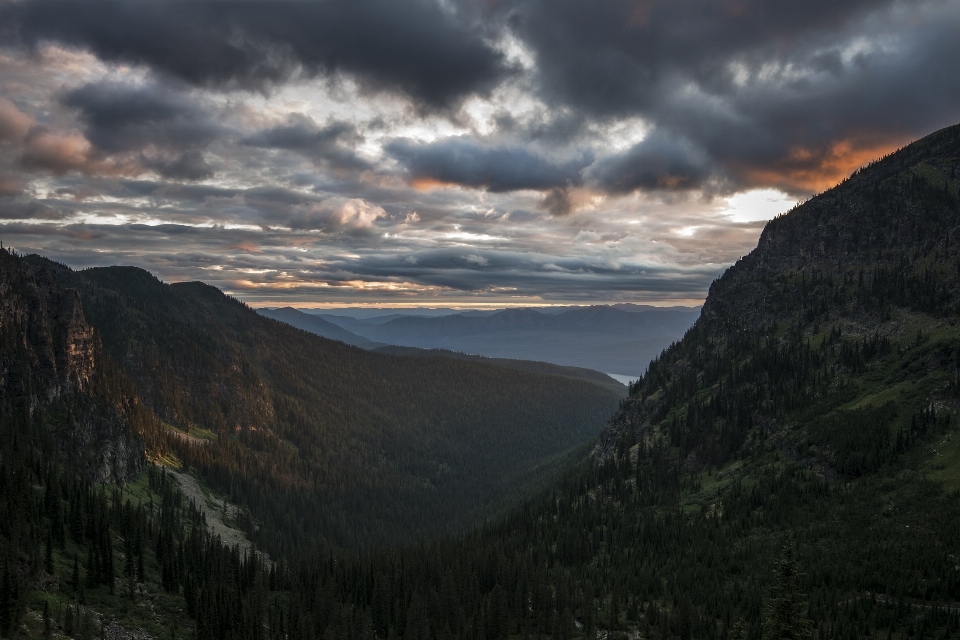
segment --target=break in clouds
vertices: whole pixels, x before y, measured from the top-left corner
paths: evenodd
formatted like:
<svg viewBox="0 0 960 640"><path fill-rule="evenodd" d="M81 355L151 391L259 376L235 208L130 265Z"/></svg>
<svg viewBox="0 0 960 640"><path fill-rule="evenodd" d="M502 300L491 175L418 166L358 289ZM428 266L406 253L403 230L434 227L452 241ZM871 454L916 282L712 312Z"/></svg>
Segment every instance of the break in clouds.
<svg viewBox="0 0 960 640"><path fill-rule="evenodd" d="M828 188L865 162L960 119L960 6L957 2L624 0L314 0L242 2L135 0L8 0L0 6L0 240L22 252L39 252L77 267L110 264L142 265L167 281L202 279L254 304L469 304L699 301L722 269L753 248L764 221L811 194Z"/></svg>

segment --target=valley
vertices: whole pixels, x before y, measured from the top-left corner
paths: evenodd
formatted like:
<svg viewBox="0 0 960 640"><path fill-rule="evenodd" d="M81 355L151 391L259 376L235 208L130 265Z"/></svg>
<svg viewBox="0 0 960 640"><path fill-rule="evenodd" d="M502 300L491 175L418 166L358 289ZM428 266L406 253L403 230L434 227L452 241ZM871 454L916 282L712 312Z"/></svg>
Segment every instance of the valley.
<svg viewBox="0 0 960 640"><path fill-rule="evenodd" d="M768 637L938 639L960 635L960 240L960 124L937 132L869 165L765 225L757 246L714 281L701 311L588 307L551 315L528 309L488 314L350 321L281 309L259 313L202 282L168 284L130 266L74 270L41 257L0 252L0 386L3 390L0 484L3 634L12 637L99 637L107 618L155 638L310 640L486 640L553 639L758 640ZM579 359L550 363L524 358L592 327L626 344L618 357L642 353L636 333L639 320L663 343L629 389ZM189 504L212 490L237 537L229 537L210 509ZM603 364L606 352L586 335L581 344ZM154 601L149 617L138 603Z"/></svg>
<svg viewBox="0 0 960 640"><path fill-rule="evenodd" d="M458 352L491 357L546 362L559 365L585 368L638 378L646 364L671 343L681 338L699 315L699 308L681 307L662 308L638 305L606 305L553 309L524 308L488 311L449 312L442 316L437 309L432 316L419 316L409 313L356 318L347 314L359 311L343 309L334 314L291 309L260 309L259 313L326 337L370 349L382 349L389 345Z"/></svg>

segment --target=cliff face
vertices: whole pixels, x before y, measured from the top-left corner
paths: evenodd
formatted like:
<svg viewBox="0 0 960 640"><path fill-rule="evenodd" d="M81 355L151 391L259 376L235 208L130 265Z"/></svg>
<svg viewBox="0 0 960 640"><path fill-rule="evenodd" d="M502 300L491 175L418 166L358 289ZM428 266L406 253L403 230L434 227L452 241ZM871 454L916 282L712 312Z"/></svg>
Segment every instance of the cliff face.
<svg viewBox="0 0 960 640"><path fill-rule="evenodd" d="M595 451L602 458L613 452L618 442L671 433L673 442L698 440L698 447L678 447L690 466L704 459L703 447L719 442L723 435L709 432L740 424L739 446L748 445L760 435L773 433L789 442L788 431L848 406L842 401L871 385L892 385L900 374L887 373L887 379L872 379L893 363L881 360L884 354L896 353L901 359L920 346L916 331L937 333L943 355L923 354L925 365L915 367L918 386L931 381L937 367L953 365L952 344L960 299L960 125L941 130L859 171L839 185L766 224L755 250L727 270L711 287L700 318L681 342L664 352L611 421ZM931 387L930 395L916 402L940 402L943 393ZM790 375L792 387L774 388ZM821 448L821 460L832 461L830 452ZM794 410L781 407L804 397ZM734 406L738 416L726 415Z"/></svg>
<svg viewBox="0 0 960 640"><path fill-rule="evenodd" d="M0 331L3 335L4 348L0 360L0 382L6 395L23 396L32 411L42 404L50 402L72 391L82 392L88 388L93 373L95 344L92 328L86 323L78 293L72 290L61 290L47 274L24 267L20 261L4 252L0 256Z"/></svg>
<svg viewBox="0 0 960 640"><path fill-rule="evenodd" d="M240 303L228 300L220 291L201 283L165 284L144 270L133 267L92 268L76 272L38 256L26 256L25 263L51 271L63 287L78 289L87 319L97 330L105 352L119 365L136 390L136 394L160 420L180 429L200 427L218 432L234 433L253 428L260 429L274 420L273 402L261 371L250 355L256 344L251 339L237 340L234 331L245 322L236 315L244 309Z"/></svg>
<svg viewBox="0 0 960 640"><path fill-rule="evenodd" d="M40 421L53 433L58 447L66 458L82 467L87 475L101 482L122 482L139 473L144 463L144 448L135 426L138 404L134 395L123 390L124 385L105 358L93 329L86 320L78 291L60 287L49 271L29 265L6 251L0 251L0 397L11 428Z"/></svg>

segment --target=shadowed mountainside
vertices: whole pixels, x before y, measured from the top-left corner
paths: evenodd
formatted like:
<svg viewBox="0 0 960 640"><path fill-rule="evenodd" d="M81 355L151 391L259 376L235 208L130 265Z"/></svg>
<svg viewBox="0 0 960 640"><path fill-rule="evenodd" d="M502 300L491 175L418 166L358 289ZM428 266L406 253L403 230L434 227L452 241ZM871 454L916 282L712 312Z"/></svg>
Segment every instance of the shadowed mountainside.
<svg viewBox="0 0 960 640"><path fill-rule="evenodd" d="M45 422L54 425L49 445L72 457L84 476L103 482L122 482L139 474L144 464L142 436L153 426L152 418L142 405L133 387L109 356L105 355L99 340L87 320L77 291L62 288L48 271L32 269L7 251L0 249L0 395L3 415L11 417L10 429L26 429L30 434Z"/></svg>
<svg viewBox="0 0 960 640"><path fill-rule="evenodd" d="M581 379L539 374L449 358L388 356L325 339L264 317L212 287L196 282L166 285L141 269L129 267L96 268L75 272L38 257L28 257L31 268L45 271L80 294L86 314L108 353L133 384L143 401L166 426L167 446L181 461L246 509L251 537L269 549L271 530L259 526L265 521L283 523L284 531L346 545L396 542L464 527L544 480L554 457L593 438L622 396L615 387Z"/></svg>

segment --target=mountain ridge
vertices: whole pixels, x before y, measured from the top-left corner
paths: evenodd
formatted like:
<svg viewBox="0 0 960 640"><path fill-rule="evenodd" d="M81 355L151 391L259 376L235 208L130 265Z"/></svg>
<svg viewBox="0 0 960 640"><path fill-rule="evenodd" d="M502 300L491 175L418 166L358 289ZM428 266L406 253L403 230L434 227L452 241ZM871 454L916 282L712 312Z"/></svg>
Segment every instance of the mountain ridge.
<svg viewBox="0 0 960 640"><path fill-rule="evenodd" d="M960 156L960 124L935 133L861 169L833 189L815 197L771 221L763 230L756 249L733 265L711 285L701 316L684 339L700 346L735 332L755 332L782 343L792 334L824 348L829 342L856 339L846 347L876 356L884 340L903 341L904 327L936 325L941 317L957 314L960 299L959 256L950 235L960 235L957 166ZM651 421L664 418L665 407L654 391L685 375L702 357L680 342L664 352L631 391L631 396L602 435L596 452L609 456L619 436L649 429Z"/></svg>
<svg viewBox="0 0 960 640"><path fill-rule="evenodd" d="M249 535L258 545L270 545L258 520L291 518L271 493L282 488L300 502L304 520L289 527L301 536L325 535L331 544L372 544L376 541L409 539L463 527L521 495L553 472L551 459L595 436L622 395L622 387L587 379L500 367L492 363L429 356L416 357L382 354L329 340L261 315L213 287L196 281L166 285L144 270L131 267L92 268L77 272L38 257L23 260L80 292L85 311L110 357L117 362L161 424L164 446L186 467L195 467L206 483L225 493L242 491ZM426 521L415 515L424 511L435 515Z"/></svg>
<svg viewBox="0 0 960 640"><path fill-rule="evenodd" d="M332 318L332 322L369 339L399 346L457 351L490 357L541 361L626 375L638 374L660 350L681 336L684 329L692 323L699 311L695 308L666 309L654 308L629 312L610 306L575 307L558 313L543 313L531 308L509 309L481 315L453 314L436 317L403 316L376 323L358 320L348 321Z"/></svg>
<svg viewBox="0 0 960 640"><path fill-rule="evenodd" d="M318 316L304 313L290 307L282 307L275 309L256 309L259 314L288 324L328 339L340 341L351 345L369 349L374 349L387 345L367 339L324 319Z"/></svg>

